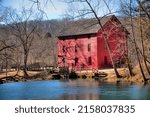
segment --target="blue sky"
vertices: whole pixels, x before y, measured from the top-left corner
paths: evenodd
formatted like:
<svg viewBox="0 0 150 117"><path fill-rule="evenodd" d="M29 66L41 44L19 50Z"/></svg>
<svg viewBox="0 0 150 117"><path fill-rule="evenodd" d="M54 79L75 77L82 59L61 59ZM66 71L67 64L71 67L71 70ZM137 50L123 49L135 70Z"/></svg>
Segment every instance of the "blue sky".
<svg viewBox="0 0 150 117"><path fill-rule="evenodd" d="M46 6L45 4L47 0L40 0L41 2L41 7L45 12L47 15L49 19L55 19L59 18L63 15L67 8L67 4L64 3L59 0L53 0L52 4L51 2L46 3L48 4ZM33 3L28 1L30 0L2 0L2 3L4 6L11 7L14 9L20 10L23 6L27 7L31 7L31 3Z"/></svg>
<svg viewBox="0 0 150 117"><path fill-rule="evenodd" d="M70 9L68 9L68 5L66 3L62 2L64 0L51 0L52 2L52 3L48 0L49 1L45 6L45 4L47 0L40 0L41 2L41 7L46 14L47 14L49 20L50 19L58 19L62 17L62 15L64 15L66 11L72 10ZM14 9L17 9L19 11L23 6L28 7L30 8L31 6L31 2L28 1L30 0L2 0L2 3L4 6L11 7ZM103 1L101 0L97 0L101 2L102 3L99 5L100 9L98 9L98 15L101 16L107 13L108 11L108 10L105 4L100 1ZM119 3L118 1L120 0L113 0L110 2L108 2L108 4L110 7L112 11L116 11L118 7ZM77 7L82 9L83 4L73 4L75 5L70 7ZM91 1L94 3L94 1L97 1L95 0ZM106 0L108 1L110 0Z"/></svg>

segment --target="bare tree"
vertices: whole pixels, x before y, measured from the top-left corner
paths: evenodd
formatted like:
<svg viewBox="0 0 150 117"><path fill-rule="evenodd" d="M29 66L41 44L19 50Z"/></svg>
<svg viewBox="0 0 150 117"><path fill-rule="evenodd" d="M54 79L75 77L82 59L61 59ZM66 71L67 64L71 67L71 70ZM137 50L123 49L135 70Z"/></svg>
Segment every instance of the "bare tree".
<svg viewBox="0 0 150 117"><path fill-rule="evenodd" d="M5 68L6 78L7 76L7 71L8 67L12 66L11 65L11 62L12 64L14 60L13 58L13 54L12 54L15 47L15 46L12 42L11 44L11 39L9 37L10 33L9 29L4 26L3 25L0 29L0 36L1 34L0 41L0 60L1 66L0 64L1 69Z"/></svg>
<svg viewBox="0 0 150 117"><path fill-rule="evenodd" d="M150 76L150 69L148 68L147 61L146 62L145 47L144 47L144 38L143 38L143 26L142 26L142 18L141 17L142 17L142 15L146 14L148 17L150 21L150 17L149 14L147 11L144 7L142 3L141 0L137 0L139 7L138 9L139 11L138 12L139 12L139 30L140 30L141 46L142 48L143 59L146 69L147 70ZM142 11L144 11L142 12ZM143 12L145 12L143 13Z"/></svg>
<svg viewBox="0 0 150 117"><path fill-rule="evenodd" d="M144 82L148 81L147 80L143 70L142 66L139 55L137 44L135 35L133 25L133 21L132 8L132 1L130 0L130 16L131 28L133 37L133 41L135 48L137 58L140 69Z"/></svg>
<svg viewBox="0 0 150 117"><path fill-rule="evenodd" d="M19 41L16 42L20 44L23 51L23 56L24 66L23 71L24 69L24 76L27 77L28 77L27 68L27 64L30 50L35 38L35 33L37 28L37 24L36 21L32 24L33 25L29 24L29 20L34 17L34 13L33 13L32 9L26 10L28 9L23 8L22 12L20 13L22 14L17 14L14 10L10 10L9 14L9 18L8 17L7 21L9 20L9 23L8 21L7 23L10 28L12 31L12 35L16 37L15 38ZM10 23L11 20L12 23Z"/></svg>
<svg viewBox="0 0 150 117"><path fill-rule="evenodd" d="M130 42L135 46L129 48L130 50L134 47L135 51L136 52L132 55L136 55L134 57L136 56L137 60L144 82L147 82L148 79L147 79L145 74L147 70L148 74L149 72L149 70L147 62L149 62L147 57L146 56L145 52L146 44L144 44L146 41L147 36L145 32L143 31L146 26L144 25L148 20L149 22L149 13L146 5L142 3L147 0L136 0L134 1L130 0L129 2L127 1L122 1L123 14L125 14L128 18L130 22L129 26L131 29L131 33L129 38L131 42ZM144 71L144 66L142 65L145 65L146 71ZM147 29L146 31L148 31ZM131 57L130 59L132 59ZM140 33L137 33L138 32ZM142 62L143 61L145 62Z"/></svg>

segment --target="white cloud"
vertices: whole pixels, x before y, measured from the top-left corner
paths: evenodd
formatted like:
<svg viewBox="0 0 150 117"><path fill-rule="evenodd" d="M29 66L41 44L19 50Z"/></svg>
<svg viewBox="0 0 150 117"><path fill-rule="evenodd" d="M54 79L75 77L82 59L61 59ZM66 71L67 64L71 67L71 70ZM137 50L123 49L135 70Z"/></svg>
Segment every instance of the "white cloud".
<svg viewBox="0 0 150 117"><path fill-rule="evenodd" d="M50 2L43 8L46 13L47 13L48 17L54 18L58 18L62 15L63 15L67 8L67 5L65 3L57 1L58 0L54 0L56 1L53 1L53 3L50 3Z"/></svg>
<svg viewBox="0 0 150 117"><path fill-rule="evenodd" d="M40 0L41 4L40 5L41 9L46 13L49 19L53 19L60 18L61 14L62 16L65 11L67 7L68 6L64 3L57 0L53 0L52 3L49 1L48 0L47 4L45 4L47 0ZM3 3L4 6L11 7L14 9L17 9L18 11L22 9L21 8L25 6L26 7L30 8L32 4L31 0L29 3L29 0L4 0Z"/></svg>

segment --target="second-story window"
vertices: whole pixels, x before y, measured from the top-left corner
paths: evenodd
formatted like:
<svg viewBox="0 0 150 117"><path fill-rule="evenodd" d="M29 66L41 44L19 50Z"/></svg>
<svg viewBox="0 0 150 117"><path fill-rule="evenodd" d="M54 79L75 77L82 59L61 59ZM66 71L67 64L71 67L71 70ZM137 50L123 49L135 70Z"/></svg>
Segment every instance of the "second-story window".
<svg viewBox="0 0 150 117"><path fill-rule="evenodd" d="M66 47L64 45L62 49L63 51L64 54L66 51Z"/></svg>
<svg viewBox="0 0 150 117"><path fill-rule="evenodd" d="M77 52L77 45L75 45L75 52Z"/></svg>
<svg viewBox="0 0 150 117"><path fill-rule="evenodd" d="M88 44L88 50L90 53L91 49L91 44Z"/></svg>

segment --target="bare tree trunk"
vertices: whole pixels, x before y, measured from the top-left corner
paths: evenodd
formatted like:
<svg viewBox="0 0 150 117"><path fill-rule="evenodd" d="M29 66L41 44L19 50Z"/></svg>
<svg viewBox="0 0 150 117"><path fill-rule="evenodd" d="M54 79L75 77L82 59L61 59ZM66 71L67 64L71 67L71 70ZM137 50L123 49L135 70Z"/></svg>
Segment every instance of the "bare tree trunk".
<svg viewBox="0 0 150 117"><path fill-rule="evenodd" d="M132 68L129 61L128 56L127 59L127 64L129 72L129 73L131 77L135 75L134 74L132 71Z"/></svg>
<svg viewBox="0 0 150 117"><path fill-rule="evenodd" d="M131 7L132 3L131 0L130 1L130 18L132 31L133 36L133 40L135 48L136 54L138 61L138 62L140 69L144 82L147 82L147 80L144 73L141 63L139 55L138 49L135 38L133 27L133 23L132 14Z"/></svg>
<svg viewBox="0 0 150 117"><path fill-rule="evenodd" d="M141 41L142 51L144 62L144 64L149 75L150 75L150 71L147 64L146 60L145 51L144 45L143 34L142 26L141 21L141 9L139 7L139 21L140 35ZM140 7L140 3L139 2L141 1L138 1Z"/></svg>
<svg viewBox="0 0 150 117"><path fill-rule="evenodd" d="M111 49L110 48L108 41L108 37L107 37L103 27L100 20L97 15L93 8L89 2L88 0L85 0L88 5L93 13L99 24L101 29L102 29L102 35L104 39L109 53L112 63L115 73L117 78L121 78L122 77L117 70L117 68L114 62L114 60Z"/></svg>
<svg viewBox="0 0 150 117"><path fill-rule="evenodd" d="M28 56L27 52L25 52L24 57L24 71L23 69L24 73L24 77L27 78L29 76L27 72L27 62L28 58L27 60Z"/></svg>
<svg viewBox="0 0 150 117"><path fill-rule="evenodd" d="M134 76L134 72L133 74L132 69L131 63L129 59L129 55L128 51L129 53L128 49L129 51L128 43L128 39L131 39L127 37L129 36L126 36L127 41L126 42L126 49L127 47L126 53L126 57L125 55L126 59L127 65L129 72L129 74L131 77Z"/></svg>
<svg viewBox="0 0 150 117"><path fill-rule="evenodd" d="M8 75L7 71L8 73L8 63L7 56L7 52L6 51L8 50L5 50L5 60L6 64L5 62L6 67L5 65L6 72L5 70L6 74L6 79Z"/></svg>

